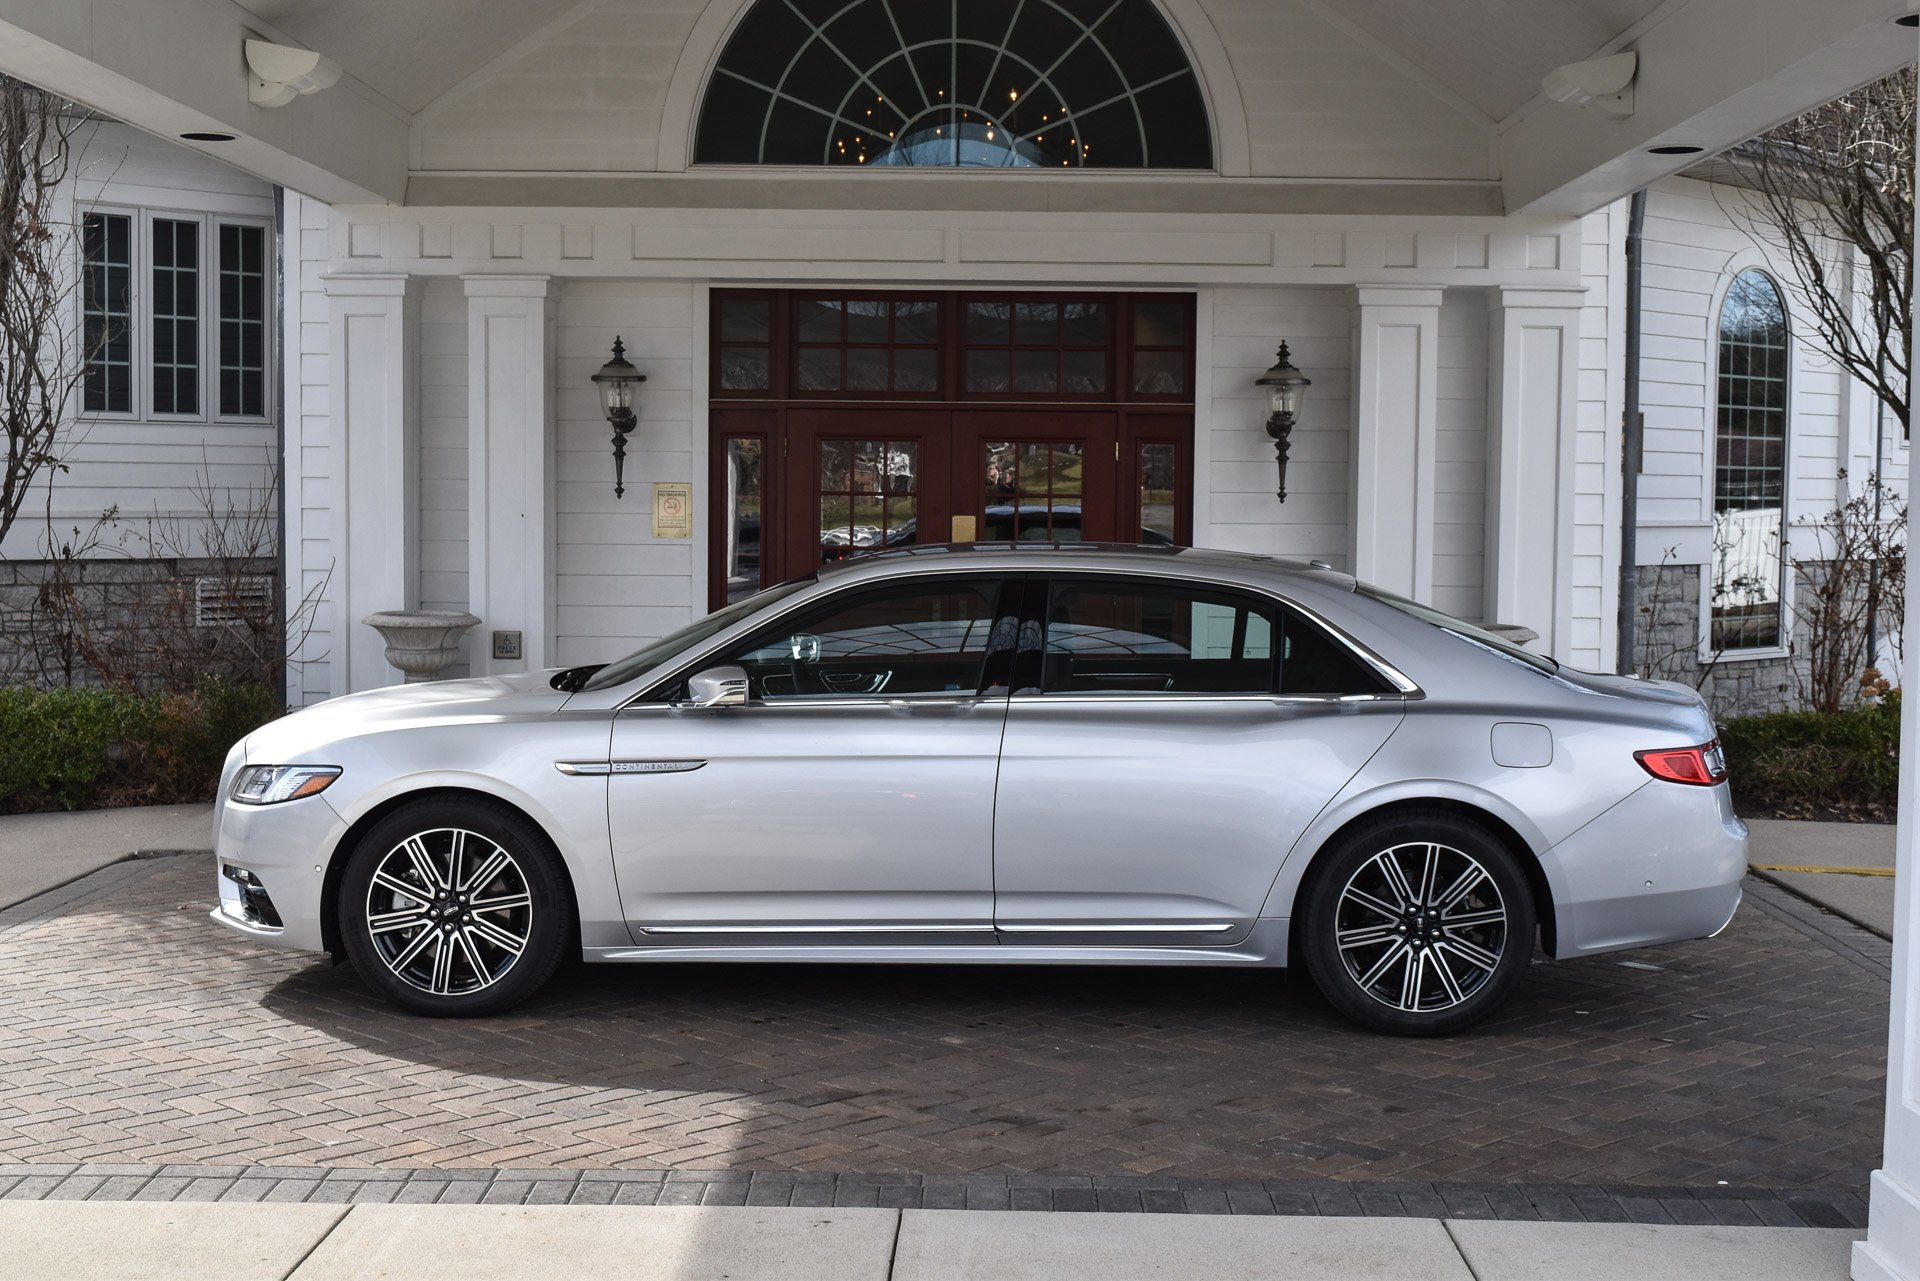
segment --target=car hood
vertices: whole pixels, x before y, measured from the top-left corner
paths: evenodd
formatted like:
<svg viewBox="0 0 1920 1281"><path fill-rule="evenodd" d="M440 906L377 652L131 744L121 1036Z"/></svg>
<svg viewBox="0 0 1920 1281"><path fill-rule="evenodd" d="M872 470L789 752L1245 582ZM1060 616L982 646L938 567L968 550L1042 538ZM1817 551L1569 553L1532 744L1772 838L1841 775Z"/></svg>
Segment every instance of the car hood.
<svg viewBox="0 0 1920 1281"><path fill-rule="evenodd" d="M551 687L552 670L399 685L334 698L292 713L253 732L244 742L247 763L301 763L301 754L339 739L393 728L544 717L560 709L571 695Z"/></svg>

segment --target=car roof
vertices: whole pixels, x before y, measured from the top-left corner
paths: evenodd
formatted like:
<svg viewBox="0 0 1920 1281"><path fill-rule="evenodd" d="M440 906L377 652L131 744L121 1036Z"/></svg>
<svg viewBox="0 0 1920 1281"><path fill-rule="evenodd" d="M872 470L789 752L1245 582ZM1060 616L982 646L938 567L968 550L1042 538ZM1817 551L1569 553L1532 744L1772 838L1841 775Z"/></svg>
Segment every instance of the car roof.
<svg viewBox="0 0 1920 1281"><path fill-rule="evenodd" d="M1265 554L1168 545L1091 542L1053 542L1025 541L922 544L861 553L819 568L820 581L865 570L876 575L903 568L1012 569L1052 572L1079 570L1138 570L1157 573L1193 571L1204 577L1308 578L1339 589L1351 590L1355 580L1322 561L1305 561Z"/></svg>

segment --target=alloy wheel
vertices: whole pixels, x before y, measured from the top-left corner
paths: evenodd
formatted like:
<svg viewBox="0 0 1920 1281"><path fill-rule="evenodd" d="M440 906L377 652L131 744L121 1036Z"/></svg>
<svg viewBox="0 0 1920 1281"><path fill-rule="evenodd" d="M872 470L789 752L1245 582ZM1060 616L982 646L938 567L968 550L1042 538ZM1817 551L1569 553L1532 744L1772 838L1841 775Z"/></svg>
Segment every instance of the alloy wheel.
<svg viewBox="0 0 1920 1281"><path fill-rule="evenodd" d="M523 955L532 930L532 895L525 871L508 849L483 835L463 828L440 828L413 833L392 847L375 867L365 898L365 928L376 953L394 975L413 988L439 996L477 993L500 981Z"/></svg>
<svg viewBox="0 0 1920 1281"><path fill-rule="evenodd" d="M1508 942L1508 911L1495 879L1480 861L1457 848L1433 842L1413 842L1384 849L1360 865L1341 890L1335 913L1336 946L1350 980L1373 1000L1405 1013L1430 1013L1456 1007L1471 999L1496 974Z"/></svg>

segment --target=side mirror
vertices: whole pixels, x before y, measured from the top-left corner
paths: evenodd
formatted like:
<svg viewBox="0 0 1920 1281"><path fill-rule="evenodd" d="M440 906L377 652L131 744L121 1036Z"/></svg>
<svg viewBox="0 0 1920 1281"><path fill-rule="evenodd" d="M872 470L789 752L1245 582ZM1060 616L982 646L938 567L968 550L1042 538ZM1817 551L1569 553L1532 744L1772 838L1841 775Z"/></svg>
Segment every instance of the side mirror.
<svg viewBox="0 0 1920 1281"><path fill-rule="evenodd" d="M740 666L727 665L706 669L688 679L688 694L687 705L698 708L741 706L748 702L749 678Z"/></svg>

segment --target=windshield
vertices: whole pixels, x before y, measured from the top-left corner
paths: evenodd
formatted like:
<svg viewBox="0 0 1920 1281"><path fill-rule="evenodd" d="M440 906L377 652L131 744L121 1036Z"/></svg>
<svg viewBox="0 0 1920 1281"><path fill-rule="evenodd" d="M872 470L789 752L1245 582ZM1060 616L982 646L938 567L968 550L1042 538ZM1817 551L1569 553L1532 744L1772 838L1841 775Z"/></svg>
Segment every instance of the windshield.
<svg viewBox="0 0 1920 1281"><path fill-rule="evenodd" d="M1460 620L1417 602L1365 584L1358 584L1355 589L1357 593L1378 601L1429 624L1495 650L1501 654L1547 673L1557 672L1559 665L1555 660L1529 651L1496 634Z"/></svg>
<svg viewBox="0 0 1920 1281"><path fill-rule="evenodd" d="M750 615L811 585L814 580L810 578L780 584L716 611L603 667L580 687L588 691L600 690L623 684L651 669L669 661L678 654L716 635Z"/></svg>

